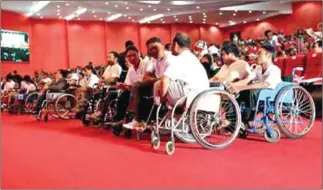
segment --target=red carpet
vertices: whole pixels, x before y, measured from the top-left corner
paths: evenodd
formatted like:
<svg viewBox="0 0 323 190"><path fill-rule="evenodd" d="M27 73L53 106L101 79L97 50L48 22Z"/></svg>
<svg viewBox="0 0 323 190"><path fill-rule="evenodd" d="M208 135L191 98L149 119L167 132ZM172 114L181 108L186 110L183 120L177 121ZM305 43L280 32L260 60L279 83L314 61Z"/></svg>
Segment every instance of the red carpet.
<svg viewBox="0 0 323 190"><path fill-rule="evenodd" d="M174 155L169 156L164 153L164 142L159 151L153 151L148 140L148 134L143 140L138 141L134 138L130 140L120 137L113 136L111 132L93 128L85 128L77 121L50 120L48 123L38 122L31 116L14 116L3 113L2 118L2 169L2 188L114 188L118 187L129 188L240 188L322 188L322 127L321 121L317 121L308 136L300 140L293 140L283 139L275 144L265 143L262 136L247 140L238 139L228 148L216 151L207 150L197 145L190 145L177 143Z"/></svg>

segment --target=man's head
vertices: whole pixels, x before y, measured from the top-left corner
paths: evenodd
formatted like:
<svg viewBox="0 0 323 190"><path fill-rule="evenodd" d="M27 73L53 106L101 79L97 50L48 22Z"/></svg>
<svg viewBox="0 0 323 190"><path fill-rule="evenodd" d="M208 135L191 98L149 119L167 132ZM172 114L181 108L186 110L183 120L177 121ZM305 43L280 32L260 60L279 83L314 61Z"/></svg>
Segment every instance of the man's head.
<svg viewBox="0 0 323 190"><path fill-rule="evenodd" d="M23 79L26 83L30 83L31 81L31 77L29 75L25 75L23 78Z"/></svg>
<svg viewBox="0 0 323 190"><path fill-rule="evenodd" d="M322 31L322 23L319 23L317 26L318 31Z"/></svg>
<svg viewBox="0 0 323 190"><path fill-rule="evenodd" d="M164 54L164 46L162 44L160 39L156 37L153 37L149 39L146 43L147 48L148 52L149 55L154 58L158 60L162 58Z"/></svg>
<svg viewBox="0 0 323 190"><path fill-rule="evenodd" d="M84 77L84 73L83 72L79 72L78 75L79 79L83 79Z"/></svg>
<svg viewBox="0 0 323 190"><path fill-rule="evenodd" d="M315 42L314 47L314 51L317 53L322 53L322 40Z"/></svg>
<svg viewBox="0 0 323 190"><path fill-rule="evenodd" d="M67 77L69 73L67 70L60 69L60 71L59 69L57 73L56 71L55 78L58 79L67 78Z"/></svg>
<svg viewBox="0 0 323 190"><path fill-rule="evenodd" d="M189 36L188 35L188 34L180 32L181 33L177 33L173 39L172 48L172 52L174 55L178 55L179 54L184 50L189 49L191 44L191 40Z"/></svg>
<svg viewBox="0 0 323 190"><path fill-rule="evenodd" d="M194 47L193 52L197 57L201 57L200 56L203 50L207 49L207 43L204 41L200 40L196 42Z"/></svg>
<svg viewBox="0 0 323 190"><path fill-rule="evenodd" d="M273 32L270 30L266 30L264 33L265 37L269 40L272 40L273 36Z"/></svg>
<svg viewBox="0 0 323 190"><path fill-rule="evenodd" d="M171 43L166 43L165 46L165 50L170 51L171 51Z"/></svg>
<svg viewBox="0 0 323 190"><path fill-rule="evenodd" d="M273 63L276 55L276 51L274 47L270 45L264 44L266 45L264 45L259 49L257 58L257 62L259 65Z"/></svg>
<svg viewBox="0 0 323 190"><path fill-rule="evenodd" d="M125 54L127 61L132 65L139 65L140 60L140 56L139 51L135 46L129 46L126 51Z"/></svg>
<svg viewBox="0 0 323 190"><path fill-rule="evenodd" d="M18 75L18 74L17 70L14 70L13 73L14 77L16 75Z"/></svg>
<svg viewBox="0 0 323 190"><path fill-rule="evenodd" d="M224 63L226 64L230 64L235 61L237 60L240 55L239 50L236 44L232 42L225 42L222 47L221 50L221 57Z"/></svg>
<svg viewBox="0 0 323 190"><path fill-rule="evenodd" d="M87 77L88 75L88 77L92 75L93 73L93 67L92 67L89 65L85 67L85 73Z"/></svg>
<svg viewBox="0 0 323 190"><path fill-rule="evenodd" d="M12 81L14 77L11 73L6 76L7 81Z"/></svg>
<svg viewBox="0 0 323 190"><path fill-rule="evenodd" d="M109 52L109 53L107 57L107 64L110 65L116 64L118 62L119 54L117 52L113 51Z"/></svg>
<svg viewBox="0 0 323 190"><path fill-rule="evenodd" d="M126 50L129 46L134 46L134 45L133 41L129 40L125 42L125 46Z"/></svg>

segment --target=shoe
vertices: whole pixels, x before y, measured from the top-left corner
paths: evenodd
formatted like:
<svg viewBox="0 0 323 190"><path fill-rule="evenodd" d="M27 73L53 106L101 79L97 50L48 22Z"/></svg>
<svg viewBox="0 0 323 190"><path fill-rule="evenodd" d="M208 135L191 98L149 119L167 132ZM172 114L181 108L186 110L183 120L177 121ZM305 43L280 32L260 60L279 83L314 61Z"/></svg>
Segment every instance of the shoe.
<svg viewBox="0 0 323 190"><path fill-rule="evenodd" d="M123 125L124 128L132 130L136 127L139 126L139 122L135 120L132 120L130 123L124 124Z"/></svg>
<svg viewBox="0 0 323 190"><path fill-rule="evenodd" d="M131 130L127 130L124 132L124 136L129 139L131 139L132 133L132 131Z"/></svg>

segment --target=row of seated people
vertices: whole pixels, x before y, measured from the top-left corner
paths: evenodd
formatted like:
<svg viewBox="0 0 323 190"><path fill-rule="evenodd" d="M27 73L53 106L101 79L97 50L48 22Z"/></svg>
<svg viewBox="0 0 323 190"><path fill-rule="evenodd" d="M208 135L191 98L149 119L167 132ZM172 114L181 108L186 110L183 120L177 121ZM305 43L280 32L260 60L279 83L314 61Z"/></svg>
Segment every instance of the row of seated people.
<svg viewBox="0 0 323 190"><path fill-rule="evenodd" d="M254 108L256 103L259 90L265 88L269 88L274 89L281 81L281 70L274 64L275 52L275 48L269 45L265 45L259 49L257 62L258 66L253 72L248 63L240 59L240 53L236 44L229 42L223 43L220 54L224 64L214 76L208 76L206 70L201 64L200 60L190 51L191 41L189 36L184 33L177 33L173 40L172 49L172 53L165 51L160 39L156 37L149 39L146 44L149 55L152 59L148 63L144 60L140 58L138 49L134 46L129 46L125 52L127 61L130 65L124 82L117 82L121 74L121 70L118 64L118 54L114 52L109 53L107 64L109 65L100 80L91 66L85 67L85 73L89 81L84 85L80 85L81 81L78 79L73 79L73 74L67 72L62 70L56 73L56 82L47 88L53 92L64 90L70 85L75 85L75 81L79 86L75 93L78 94L85 94L83 98L90 94L96 84L100 86L103 83L115 84L113 89L108 91L103 101L105 105L95 115L101 122L105 123L104 116L107 108L111 101L117 97L119 100L117 106L117 113L112 119L112 123L108 123L107 126L113 126L115 134L121 133L122 127L129 129L134 129L142 131L146 128L143 124L147 116L146 112L148 105L144 97L154 97L154 104L159 104L164 101L172 107L176 102L183 97L187 97L186 104L182 106L187 108L196 95L209 88L209 82L222 82L226 84L227 90L233 93L241 93L237 101L240 103L244 102L248 108ZM247 126L253 118L254 110L250 109L244 115L244 121ZM135 114L134 119L129 123L124 123L126 115L128 109ZM45 91L39 100L36 113L40 111L41 103L45 98ZM79 109L81 116L86 110Z"/></svg>

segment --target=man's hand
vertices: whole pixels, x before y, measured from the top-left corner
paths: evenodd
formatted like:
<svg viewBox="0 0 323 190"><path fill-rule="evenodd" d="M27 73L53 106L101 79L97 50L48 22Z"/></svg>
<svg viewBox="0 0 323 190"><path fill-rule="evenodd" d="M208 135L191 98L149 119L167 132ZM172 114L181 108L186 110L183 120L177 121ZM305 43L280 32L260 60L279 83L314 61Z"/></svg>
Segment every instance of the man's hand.
<svg viewBox="0 0 323 190"><path fill-rule="evenodd" d="M242 87L235 86L231 86L227 89L230 93L234 94L238 94L242 89Z"/></svg>

